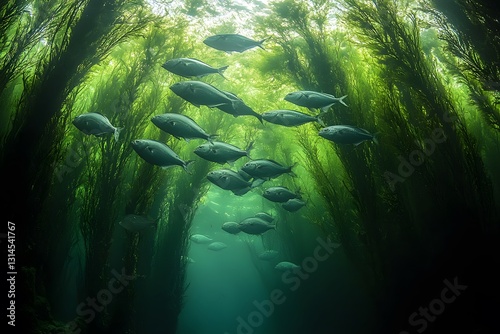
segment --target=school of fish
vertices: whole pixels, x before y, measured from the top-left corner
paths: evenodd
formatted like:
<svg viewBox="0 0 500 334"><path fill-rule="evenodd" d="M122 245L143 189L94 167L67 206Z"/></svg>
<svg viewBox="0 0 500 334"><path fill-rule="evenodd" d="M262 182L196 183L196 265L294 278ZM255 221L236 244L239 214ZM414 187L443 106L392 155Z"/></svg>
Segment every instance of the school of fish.
<svg viewBox="0 0 500 334"><path fill-rule="evenodd" d="M214 73L224 78L224 73L228 66L214 67L198 59L182 57L168 60L160 66L173 74L189 79L175 83L169 87L172 92L186 101L198 107L205 106L218 109L235 117L250 116L257 118L261 123L266 122L287 127L294 127L313 122L321 125L318 135L337 144L351 144L356 146L365 141L372 141L378 144L377 135L358 127L347 125L326 125L321 118L336 103L349 107L344 101L347 95L338 98L330 94L306 90L290 92L283 99L297 106L320 111L316 116L289 109L273 110L259 114L233 93L221 90L208 83L195 80ZM245 157L249 159L237 172L226 167L210 171L207 176L208 181L223 189L231 191L236 195L241 196L271 179L277 178L284 174L296 177L292 169L295 165L285 166L276 161L264 158L254 159L249 156L254 144L250 142L245 150L221 141L215 141L217 135L208 133L191 118L179 113L166 113L152 117L151 122L160 129L180 140L203 139L206 143L199 145L193 152L203 159L223 165L228 164L232 166L236 160ZM189 173L189 166L194 161L184 161L167 144L151 139L136 139L131 142L132 149L146 162L164 168L179 166ZM85 134L99 137L112 134L117 142L122 129L112 125L106 116L97 112L90 112L76 117L72 123ZM266 39L256 41L238 34L218 34L206 38L203 43L212 48L229 53L234 52L242 52L257 47L264 49L262 45ZM251 235L260 235L270 230L276 229L276 224L270 215L262 212L238 222L227 222L222 225L222 229L231 234L245 233ZM264 190L262 196L268 200L280 204L283 209L290 212L298 211L306 205L299 191L293 191L282 186L274 186ZM120 223L127 231L138 232L157 223L138 215L128 215ZM215 251L220 251L228 246L202 235L192 235L191 240L196 243L209 244L208 249ZM277 251L268 250L258 256L265 261L277 257ZM277 265L276 270L294 269L297 265L287 262L283 262Z"/></svg>

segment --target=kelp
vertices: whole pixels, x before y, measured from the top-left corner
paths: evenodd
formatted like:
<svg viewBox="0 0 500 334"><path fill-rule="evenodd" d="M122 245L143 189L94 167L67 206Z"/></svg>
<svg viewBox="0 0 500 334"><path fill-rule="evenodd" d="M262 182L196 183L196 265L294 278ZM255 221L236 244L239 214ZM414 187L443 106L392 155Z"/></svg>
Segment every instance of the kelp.
<svg viewBox="0 0 500 334"><path fill-rule="evenodd" d="M426 4L423 9L432 16L433 20L432 24L438 28L439 38L446 42L447 51L456 57L457 61L446 61L447 65L455 75L463 80L469 88L469 95L478 108L487 124L496 130L500 130L500 111L498 107L500 99L500 68L498 62L500 54L500 47L497 41L500 30L500 26L495 18L496 8L488 4L470 1L457 0L447 4L437 1L431 1L432 5Z"/></svg>

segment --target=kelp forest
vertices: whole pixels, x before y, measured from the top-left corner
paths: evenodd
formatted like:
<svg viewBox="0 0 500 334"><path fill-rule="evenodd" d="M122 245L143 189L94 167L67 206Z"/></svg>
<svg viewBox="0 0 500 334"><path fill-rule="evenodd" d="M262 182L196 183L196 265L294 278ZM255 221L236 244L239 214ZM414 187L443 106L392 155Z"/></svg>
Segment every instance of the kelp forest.
<svg viewBox="0 0 500 334"><path fill-rule="evenodd" d="M500 11L494 1L468 0L273 0L269 1L173 0L4 0L0 5L0 164L4 178L0 238L7 283L3 308L9 333L176 334L389 333L497 333L499 309L495 270L499 266L500 179ZM187 116L211 136L184 139L157 126L151 119L168 112ZM229 104L195 103L177 93L173 85L190 80L209 85L230 100ZM194 154L203 143L213 145L217 140L243 149L242 159L219 164ZM171 168L150 162L137 150L137 143L148 139L166 145L181 162ZM242 221L262 211L274 218L266 233L226 233L222 223ZM284 176L247 180L241 171L245 163L259 159L289 167ZM197 59L216 68L213 74L184 77L166 68L168 59ZM240 34L260 43L241 51L225 51L211 47L205 38L220 34ZM321 109L293 103L286 94L300 91L319 92L337 101ZM324 127L348 125L366 137L357 143L344 143L323 136ZM243 192L229 191L208 176L220 169L231 170L249 187ZM78 126L77 118L90 113L108 120L114 132L89 134ZM263 116L275 110L309 114L308 124L279 126ZM272 187L285 187L295 193L302 207L291 210L266 196ZM133 215L152 225L137 232L124 223ZM228 249L214 249L193 240L200 233ZM277 258L262 260L258 250L276 250ZM230 114L242 101L252 113ZM279 272L283 260L296 268Z"/></svg>

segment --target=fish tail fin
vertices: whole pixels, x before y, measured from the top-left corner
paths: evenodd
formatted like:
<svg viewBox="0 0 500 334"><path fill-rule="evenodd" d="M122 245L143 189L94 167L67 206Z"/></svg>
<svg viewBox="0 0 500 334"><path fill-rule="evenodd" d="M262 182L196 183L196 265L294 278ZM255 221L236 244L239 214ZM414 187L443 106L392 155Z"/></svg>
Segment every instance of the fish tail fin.
<svg viewBox="0 0 500 334"><path fill-rule="evenodd" d="M123 129L123 127L121 128L115 128L114 135L115 142L116 141L118 141L120 133Z"/></svg>
<svg viewBox="0 0 500 334"><path fill-rule="evenodd" d="M265 42L265 41L269 39L271 37L267 37L263 39L259 41L258 40L258 44L257 46L264 50L266 49L261 45Z"/></svg>
<svg viewBox="0 0 500 334"><path fill-rule="evenodd" d="M217 134L212 134L208 136L207 140L212 144L213 144L213 140L219 137L219 135Z"/></svg>
<svg viewBox="0 0 500 334"><path fill-rule="evenodd" d="M338 102L339 102L345 106L348 107L348 105L344 102L342 101L348 96L346 95L343 96L339 98L338 97Z"/></svg>
<svg viewBox="0 0 500 334"><path fill-rule="evenodd" d="M323 114L329 111L330 107L334 105L334 103L330 104L321 108L320 110L320 114Z"/></svg>
<svg viewBox="0 0 500 334"><path fill-rule="evenodd" d="M253 148L254 141L251 141L248 145L246 149L245 148L246 154L246 156L251 159L250 154L250 152Z"/></svg>
<svg viewBox="0 0 500 334"><path fill-rule="evenodd" d="M379 138L380 132L377 132L374 134L373 135L372 141L376 144L378 145L379 143L378 136Z"/></svg>
<svg viewBox="0 0 500 334"><path fill-rule="evenodd" d="M252 189L261 185L267 180L263 179L259 179L261 178L257 179L256 179L252 182L251 187Z"/></svg>
<svg viewBox="0 0 500 334"><path fill-rule="evenodd" d="M316 115L316 120L321 126L326 127L326 125L322 119L319 117L321 117L323 113L321 112L317 117Z"/></svg>
<svg viewBox="0 0 500 334"><path fill-rule="evenodd" d="M255 113L255 117L259 119L257 120L259 120L261 124L265 124L263 123L263 119L262 115L261 115L257 113Z"/></svg>
<svg viewBox="0 0 500 334"><path fill-rule="evenodd" d="M194 160L188 160L188 162L187 160L183 166L184 170L189 174L193 174L192 173L190 166L196 161Z"/></svg>
<svg viewBox="0 0 500 334"><path fill-rule="evenodd" d="M228 79L222 74L226 71L225 70L230 66L228 65L221 67L217 69L219 75L221 75L224 79Z"/></svg>

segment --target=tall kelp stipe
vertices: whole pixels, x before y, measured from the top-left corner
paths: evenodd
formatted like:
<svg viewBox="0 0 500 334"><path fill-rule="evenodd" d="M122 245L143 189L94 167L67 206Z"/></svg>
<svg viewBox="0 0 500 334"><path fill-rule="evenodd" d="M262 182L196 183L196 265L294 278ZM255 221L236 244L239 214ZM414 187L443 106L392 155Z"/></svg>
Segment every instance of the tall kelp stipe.
<svg viewBox="0 0 500 334"><path fill-rule="evenodd" d="M495 41L498 35L499 27L495 19L497 11L495 7L487 3L476 4L463 1L456 1L454 6L446 6L436 0L429 3L425 2L423 6L424 11L431 14L430 24L436 28L438 38L444 42L443 62L450 71L450 76L457 78L463 83L471 101L475 105L485 124L475 121L470 124L471 130L478 137L483 149L482 156L485 164L492 167L488 169L494 183L498 184L499 176L497 172L498 169L493 167L497 162L493 157L499 154L486 154L486 152L498 151L498 133L500 121L499 95L500 85L500 71L497 60L500 56L499 46ZM500 192L497 186L495 190L496 208L500 200Z"/></svg>
<svg viewBox="0 0 500 334"><path fill-rule="evenodd" d="M494 212L491 185L486 175L475 141L467 129L462 116L457 113L458 108L451 99L446 87L441 82L435 69L422 52L419 39L418 20L414 12L409 12L404 20L398 13L402 10L394 2L388 1L369 2L355 1L345 1L348 8L346 22L359 30L361 36L365 36L365 44L377 57L388 83L386 92L382 95L390 98L384 103L391 111L385 114L384 119L398 133L399 143L394 139L388 138L400 154L399 163L414 150L410 149L417 141L422 151L434 132L434 151L426 156L419 153L421 161L415 160L418 170L410 166L408 173L400 184L391 184L397 193L396 207L404 208L403 213L412 223L410 229L421 230L421 240L427 240L426 255L417 261L424 263L435 254L443 251L442 247L467 230L477 236L480 230L487 231ZM457 215L468 216L466 224L460 226L456 224ZM450 241L444 231L449 229L451 224L456 233ZM447 198L439 198L432 194L448 194ZM438 133L442 133L444 140L437 138ZM432 262L426 265L427 269L432 268ZM434 199L426 202L425 198Z"/></svg>

